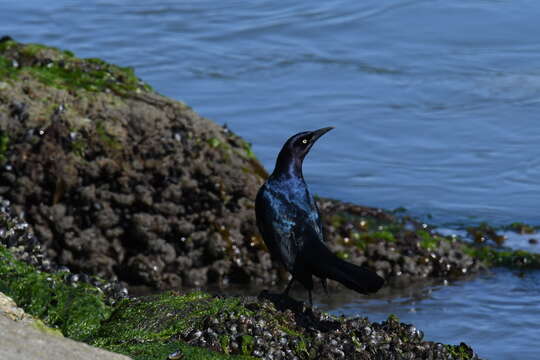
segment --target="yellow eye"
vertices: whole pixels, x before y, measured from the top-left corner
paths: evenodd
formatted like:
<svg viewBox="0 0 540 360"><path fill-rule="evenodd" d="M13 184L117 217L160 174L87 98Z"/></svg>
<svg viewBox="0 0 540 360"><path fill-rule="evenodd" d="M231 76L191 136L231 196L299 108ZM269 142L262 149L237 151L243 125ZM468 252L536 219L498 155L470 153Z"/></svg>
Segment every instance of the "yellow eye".
<svg viewBox="0 0 540 360"><path fill-rule="evenodd" d="M308 140L307 139L303 139L302 142L303 144L307 144L308 142Z"/></svg>

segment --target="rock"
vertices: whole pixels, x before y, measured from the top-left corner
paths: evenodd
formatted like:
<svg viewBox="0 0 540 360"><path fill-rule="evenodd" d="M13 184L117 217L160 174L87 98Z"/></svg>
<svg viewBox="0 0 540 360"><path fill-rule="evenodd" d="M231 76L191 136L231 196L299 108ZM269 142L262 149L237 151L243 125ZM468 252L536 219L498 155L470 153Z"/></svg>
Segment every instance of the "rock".
<svg viewBox="0 0 540 360"><path fill-rule="evenodd" d="M177 256L190 256L196 266L209 265L223 257L222 245L210 249L211 256L207 256L205 242L191 242L192 247L181 245L180 237L188 238L196 233L206 239L218 229L229 224L252 223L241 231L233 229L239 236L234 240L243 246L256 234L250 206L265 173L259 162L253 158L249 145L229 130L201 117L184 104L159 95L135 76L131 70L118 67L96 59L88 60L77 59L71 53L36 44L24 45L11 40L0 43L1 69L10 75L0 89L0 114L5 114L0 123L0 136L7 137L9 145L6 154L1 154L0 160L12 170L0 175L0 186L4 195L18 207L24 207L28 223L43 239L55 261L70 267L109 278L118 278L129 283L142 281L149 286L164 286L172 282L162 280L163 273L148 274L148 267L133 264L169 264ZM257 258L258 249L253 248L246 256ZM17 61L17 69L10 66Z"/></svg>
<svg viewBox="0 0 540 360"><path fill-rule="evenodd" d="M467 344L445 345L424 340L422 331L410 324L401 323L395 316L389 316L388 320L378 323L371 322L366 318L355 318L335 317L317 310L306 308L303 304L288 297L263 291L258 298L248 297L213 296L200 292L183 294L169 293L124 301L117 306L110 319L105 322L96 341L119 350L128 349L139 343L159 350L159 344L179 340L186 344L233 355L245 355L260 358L288 359L402 359L404 354L409 354L408 358L458 360L479 359ZM163 347L158 358L165 358L170 355L170 347ZM157 333L168 335L158 340ZM137 314L147 314L143 319Z"/></svg>
<svg viewBox="0 0 540 360"><path fill-rule="evenodd" d="M43 330L33 322L26 322L16 321L6 316L4 312L0 310L0 327L2 334L0 337L0 359L5 360L37 359L44 360L69 360L73 359L88 360L102 359L105 360L126 360L130 359L129 357L99 349L80 342L65 338L60 335L55 335Z"/></svg>
<svg viewBox="0 0 540 360"><path fill-rule="evenodd" d="M19 216L10 215L9 201L0 198L0 287L13 290L21 286L34 286L21 292L24 294L26 290L46 297L38 301L34 299L29 299L34 303L42 306L49 301L59 303L56 299L46 298L51 295L48 291L38 292L42 285L46 290L52 285L56 286L54 281L60 281L70 273L70 269L64 266L60 266L52 259L40 239L32 233L30 226ZM104 296L107 302L112 303L127 296L125 288L116 282L110 282L83 274L81 274L79 281L98 288L91 290L98 292L100 298ZM33 276L26 272L29 266L35 269L40 280L48 283L42 284L35 278L27 283L23 281L25 276ZM61 257L73 258L73 252L64 250ZM95 261L102 261L102 267L107 267L106 258L102 258ZM93 299L89 302L95 304L101 302ZM79 300L83 297L78 294ZM22 271L23 275L17 273ZM41 308L37 305L36 309ZM51 283L49 283L49 275Z"/></svg>
<svg viewBox="0 0 540 360"><path fill-rule="evenodd" d="M25 313L23 309L19 308L11 298L0 292L0 315L1 315L14 321L32 322L33 318L29 315Z"/></svg>

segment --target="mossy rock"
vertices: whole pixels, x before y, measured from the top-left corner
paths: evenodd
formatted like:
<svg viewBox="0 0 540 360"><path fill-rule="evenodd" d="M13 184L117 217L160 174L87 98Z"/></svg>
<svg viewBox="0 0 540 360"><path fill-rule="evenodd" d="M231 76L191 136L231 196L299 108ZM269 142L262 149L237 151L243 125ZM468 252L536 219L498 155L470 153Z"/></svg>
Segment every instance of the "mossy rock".
<svg viewBox="0 0 540 360"><path fill-rule="evenodd" d="M11 253L0 244L0 292L7 294L22 308L31 315L43 320L47 325L58 329L66 336L78 340L85 340L95 332L101 325L101 321L108 317L110 313L110 307L105 304L103 293L91 285L81 283L74 285L69 285L65 278L66 273L49 274L40 272L31 266L15 259Z"/></svg>
<svg viewBox="0 0 540 360"><path fill-rule="evenodd" d="M523 250L499 249L484 245L466 244L465 249L466 253L475 258L479 259L490 266L497 267L505 267L517 269L540 269L540 254L536 253L533 253Z"/></svg>
<svg viewBox="0 0 540 360"><path fill-rule="evenodd" d="M0 43L0 167L0 195L11 201L16 212L25 212L27 220L38 237L43 240L54 260L76 272L84 272L108 278L116 277L131 285L167 288L208 284L212 282L243 281L266 276L271 265L269 260L262 266L255 265L264 254L263 246L250 246L257 237L251 202L266 173L254 156L249 144L228 129L198 115L183 103L159 95L134 75L131 69L113 65L97 59L79 59L70 52L35 44L22 44L5 37Z"/></svg>
<svg viewBox="0 0 540 360"><path fill-rule="evenodd" d="M188 345L185 340L192 334L204 328L209 319L225 312L232 312L252 317L253 313L240 304L241 300L237 298L213 298L209 295L201 292L195 292L185 295L181 295L174 293L166 293L155 296L124 300L117 305L112 315L103 325L92 341L93 345L132 356L136 359L155 359L166 358L168 354L178 350L197 358L197 353L201 352L197 347ZM216 354L212 358L230 358L222 354ZM216 351L227 352L220 348L210 348Z"/></svg>
<svg viewBox="0 0 540 360"><path fill-rule="evenodd" d="M130 94L151 91L151 87L136 77L132 68L115 66L98 59L80 59L75 57L73 53L38 44L22 44L14 41L7 36L0 40L0 81L4 80L10 82L16 81L22 78L31 77L36 79L45 85L72 91L78 91L83 90L95 92L110 91L116 94L125 96Z"/></svg>
<svg viewBox="0 0 540 360"><path fill-rule="evenodd" d="M372 323L366 318L352 318L336 317L305 307L303 303L281 295L262 292L258 298L213 296L202 292L183 293L173 292L138 298L125 299L112 305L105 302L103 291L91 285L96 279L84 277L86 282L73 280L73 275L65 271L52 273L38 271L35 267L17 260L9 250L0 246L0 290L16 299L19 305L34 316L42 318L47 326L54 326L66 335L106 349L122 353L138 359L199 359L212 358L217 359L262 357L273 353L276 358L332 359L336 357L367 360L400 356L441 359L474 359L474 353L467 345L451 346L425 341L421 332L411 325L401 323L396 316L391 315L383 323ZM6 229L0 238L5 243L9 243L16 256L30 260L40 252L21 253L20 248L25 248L24 241L17 241L17 234L30 241L27 224L7 216L0 216L0 226ZM0 215L7 215L3 207Z"/></svg>
<svg viewBox="0 0 540 360"><path fill-rule="evenodd" d="M457 346L437 344L423 340L423 334L411 325L400 323L395 315L380 323L371 323L365 318L354 318L334 317L316 310L308 310L300 303L290 298L264 292L258 298L244 297L218 297L199 292L184 294L170 293L123 301L115 309L113 313L96 334L92 344L117 352L127 354L138 359L163 359L177 348L187 354L196 346L227 355L240 356L244 358L261 357L271 355L276 358L321 359L333 359L337 357L351 359L372 359L393 358L403 355L422 358L447 359L472 359L476 358L471 348L464 344Z"/></svg>

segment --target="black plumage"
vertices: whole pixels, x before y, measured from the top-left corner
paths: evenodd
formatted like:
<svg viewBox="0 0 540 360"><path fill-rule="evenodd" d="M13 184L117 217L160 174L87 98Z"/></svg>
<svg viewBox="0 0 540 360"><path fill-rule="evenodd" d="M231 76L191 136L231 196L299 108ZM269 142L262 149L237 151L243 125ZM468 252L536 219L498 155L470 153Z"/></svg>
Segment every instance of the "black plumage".
<svg viewBox="0 0 540 360"><path fill-rule="evenodd" d="M293 281L298 281L308 290L310 305L312 305L311 292L313 288L313 275L320 278L326 290L326 278L335 280L349 288L364 294L375 292L383 286L384 280L371 270L344 261L332 253L325 243L325 237L317 204L308 189L303 177L302 164L305 157L317 139L332 129L332 126L318 130L299 133L288 139L279 153L274 171L259 191L256 198L256 209L257 225L273 259L281 262L292 275L292 279L285 290L287 294Z"/></svg>

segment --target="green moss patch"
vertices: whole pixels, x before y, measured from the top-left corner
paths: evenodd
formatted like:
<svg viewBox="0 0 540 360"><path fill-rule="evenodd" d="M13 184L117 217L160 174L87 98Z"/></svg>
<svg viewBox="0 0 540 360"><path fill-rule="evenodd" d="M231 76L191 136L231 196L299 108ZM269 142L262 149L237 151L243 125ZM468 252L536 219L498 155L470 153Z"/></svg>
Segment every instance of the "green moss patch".
<svg viewBox="0 0 540 360"><path fill-rule="evenodd" d="M533 234L537 233L538 227L519 222L515 222L505 227L503 227L503 229L513 231L520 234Z"/></svg>
<svg viewBox="0 0 540 360"><path fill-rule="evenodd" d="M178 352L184 356L180 359L250 359L251 357L227 355L207 349L189 345L179 339L184 333L203 327L201 321L220 312L234 312L238 314L253 315L250 311L239 305L239 298L216 299L199 292L183 296L169 293L154 297L151 302L146 299L124 300L116 306L112 317L109 319L113 308L105 303L103 293L98 289L84 283L69 284L67 280L68 273L64 272L53 274L38 271L32 266L15 259L8 249L0 245L0 291L13 298L16 303L28 313L37 318L35 325L48 332L58 329L57 335L63 335L81 341L89 342L96 346L128 355L136 359L166 359L171 353ZM253 340L246 336L241 347L247 353L252 350Z"/></svg>
<svg viewBox="0 0 540 360"><path fill-rule="evenodd" d="M105 304L103 294L97 289L89 285L82 283L71 285L66 282L67 273L49 274L36 271L33 267L14 259L13 255L4 247L0 245L0 291L13 298L16 303L28 313L43 320L46 325L60 329L65 336L78 340L85 340L99 328L101 321L110 315L110 307Z"/></svg>
<svg viewBox="0 0 540 360"><path fill-rule="evenodd" d="M491 266L498 266L514 268L532 269L536 269L540 268L540 254L532 253L522 250L502 250L487 246L479 246L471 244L472 245L465 244L464 246L465 252L471 256L480 260Z"/></svg>
<svg viewBox="0 0 540 360"><path fill-rule="evenodd" d="M97 335L116 334L114 338L110 338L104 343L111 344L115 342L134 341L142 342L156 340L165 340L180 334L186 334L194 329L201 327L201 322L206 317L212 316L222 312L234 312L248 315L252 313L239 305L239 298L213 298L209 295L201 292L196 292L181 296L174 293L168 292L154 297L125 300L118 305L110 319L105 323Z"/></svg>
<svg viewBox="0 0 540 360"><path fill-rule="evenodd" d="M0 166L6 159L7 152L9 148L9 138L8 134L1 130L0 131Z"/></svg>
<svg viewBox="0 0 540 360"><path fill-rule="evenodd" d="M427 250L431 250L436 248L439 245L440 241L440 237L431 234L427 231L423 230L419 230L418 229L417 234L420 239L419 245L423 248Z"/></svg>
<svg viewBox="0 0 540 360"><path fill-rule="evenodd" d="M470 359L474 356L474 352L473 351L469 346L464 343L459 344L461 345L445 345L445 347L449 352L455 359L464 360Z"/></svg>
<svg viewBox="0 0 540 360"><path fill-rule="evenodd" d="M69 90L84 90L93 92L110 91L118 95L126 95L132 92L152 91L151 87L136 77L132 68L113 65L98 59L79 59L74 57L73 53L38 44L23 44L10 40L5 40L0 43L0 80L10 80L29 76L34 78L46 85Z"/></svg>
<svg viewBox="0 0 540 360"><path fill-rule="evenodd" d="M155 296L124 300L117 305L111 317L105 322L92 341L93 345L105 348L109 350L129 355L139 359L149 359L164 358L175 349L180 348L188 354L192 354L195 360L200 351L180 341L199 329L205 329L204 322L221 313L232 313L239 315L252 316L252 312L241 305L239 298L216 298L204 293L196 292L185 295L181 295L171 292ZM252 341L246 337L242 343L242 347L247 355L252 348ZM208 353L209 358L230 358L218 353L212 354ZM223 340L223 349L215 349L227 353L228 342Z"/></svg>
<svg viewBox="0 0 540 360"><path fill-rule="evenodd" d="M158 342L125 344L111 347L107 349L130 356L135 360L164 360L170 358L175 358L175 356L168 356L175 354L177 359L186 360L211 360L244 359L246 360L255 358L244 356L239 356L229 355L194 346L190 346L181 341L173 341L162 343Z"/></svg>

